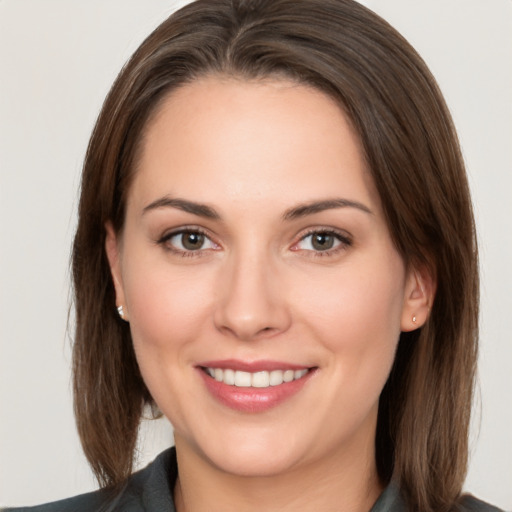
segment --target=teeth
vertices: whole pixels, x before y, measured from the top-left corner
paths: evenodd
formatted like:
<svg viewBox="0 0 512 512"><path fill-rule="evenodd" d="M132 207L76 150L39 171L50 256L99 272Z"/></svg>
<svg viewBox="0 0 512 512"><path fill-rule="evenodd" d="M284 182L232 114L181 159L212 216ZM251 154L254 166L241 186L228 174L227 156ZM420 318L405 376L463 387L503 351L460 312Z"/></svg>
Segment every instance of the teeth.
<svg viewBox="0 0 512 512"><path fill-rule="evenodd" d="M252 375L252 379L251 383L252 387L265 388L269 386L269 372L265 371L260 371L262 372L257 372L253 374Z"/></svg>
<svg viewBox="0 0 512 512"><path fill-rule="evenodd" d="M308 373L309 369L295 370L285 370L261 371L253 373L242 371L237 371L230 369L210 368L206 368L206 373L217 381L225 384L232 385L239 387L244 387L265 388L271 386L276 386L302 378Z"/></svg>
<svg viewBox="0 0 512 512"><path fill-rule="evenodd" d="M290 382L294 380L294 376L295 372L292 370L286 370L283 374L283 381L286 382Z"/></svg>
<svg viewBox="0 0 512 512"><path fill-rule="evenodd" d="M223 370L223 382L226 384L231 385L235 385L235 371L230 369L227 369Z"/></svg>
<svg viewBox="0 0 512 512"><path fill-rule="evenodd" d="M251 386L251 374L247 372L241 371L236 371L235 374L235 386L240 387L247 387Z"/></svg>
<svg viewBox="0 0 512 512"><path fill-rule="evenodd" d="M281 385L283 382L283 371L279 370L275 370L270 372L269 376L270 386L274 386Z"/></svg>
<svg viewBox="0 0 512 512"><path fill-rule="evenodd" d="M294 379L299 379L303 377L309 371L306 369L302 369L304 370L296 370L294 373Z"/></svg>

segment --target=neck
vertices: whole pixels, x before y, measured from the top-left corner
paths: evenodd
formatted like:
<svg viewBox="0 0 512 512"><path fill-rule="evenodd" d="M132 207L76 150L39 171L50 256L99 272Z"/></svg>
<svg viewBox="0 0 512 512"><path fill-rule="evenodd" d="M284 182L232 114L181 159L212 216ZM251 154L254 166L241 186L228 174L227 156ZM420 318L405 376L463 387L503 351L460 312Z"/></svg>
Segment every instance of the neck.
<svg viewBox="0 0 512 512"><path fill-rule="evenodd" d="M343 453L333 452L330 456L278 475L264 476L246 476L234 475L223 471L212 464L176 435L179 475L175 490L175 502L177 512L211 512L211 510L221 510L225 512L254 512L264 510L268 512L289 512L299 510L304 512L340 510L347 512L368 512L382 491L383 487L377 475L373 442L362 448L343 450Z"/></svg>

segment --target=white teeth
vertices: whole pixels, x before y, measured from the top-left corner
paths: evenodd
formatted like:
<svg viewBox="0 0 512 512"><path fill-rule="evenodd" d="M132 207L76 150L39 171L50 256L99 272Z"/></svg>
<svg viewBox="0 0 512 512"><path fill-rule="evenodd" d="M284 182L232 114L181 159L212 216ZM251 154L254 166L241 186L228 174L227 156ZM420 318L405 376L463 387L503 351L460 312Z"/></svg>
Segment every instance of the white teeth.
<svg viewBox="0 0 512 512"><path fill-rule="evenodd" d="M250 387L251 385L251 373L242 371L235 371L235 386L240 387Z"/></svg>
<svg viewBox="0 0 512 512"><path fill-rule="evenodd" d="M283 378L284 382L290 382L294 380L294 371L292 370L286 370L283 375Z"/></svg>
<svg viewBox="0 0 512 512"><path fill-rule="evenodd" d="M270 386L274 386L281 385L283 382L283 371L281 370L275 370L270 372L269 378L270 382Z"/></svg>
<svg viewBox="0 0 512 512"><path fill-rule="evenodd" d="M294 373L294 377L295 379L299 379L303 377L309 371L306 369L302 369L304 370L296 370Z"/></svg>
<svg viewBox="0 0 512 512"><path fill-rule="evenodd" d="M269 372L265 371L260 371L262 372L257 372L253 374L252 375L252 379L251 383L252 387L264 388L269 386Z"/></svg>
<svg viewBox="0 0 512 512"><path fill-rule="evenodd" d="M265 388L271 386L276 386L302 378L308 373L309 369L295 370L285 370L261 371L253 373L229 369L213 368L206 368L206 373L217 381L225 384L232 385L239 387L244 387Z"/></svg>
<svg viewBox="0 0 512 512"><path fill-rule="evenodd" d="M235 385L235 371L231 369L225 369L223 372L223 382L226 384L231 385Z"/></svg>

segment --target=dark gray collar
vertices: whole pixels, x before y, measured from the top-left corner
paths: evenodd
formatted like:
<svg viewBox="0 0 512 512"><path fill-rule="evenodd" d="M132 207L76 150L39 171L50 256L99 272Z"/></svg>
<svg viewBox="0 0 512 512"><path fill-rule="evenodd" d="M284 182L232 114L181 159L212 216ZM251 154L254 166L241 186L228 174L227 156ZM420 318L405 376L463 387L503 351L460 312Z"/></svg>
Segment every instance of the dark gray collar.
<svg viewBox="0 0 512 512"><path fill-rule="evenodd" d="M398 489L394 483L390 483L385 489L369 512L406 512L407 509Z"/></svg>

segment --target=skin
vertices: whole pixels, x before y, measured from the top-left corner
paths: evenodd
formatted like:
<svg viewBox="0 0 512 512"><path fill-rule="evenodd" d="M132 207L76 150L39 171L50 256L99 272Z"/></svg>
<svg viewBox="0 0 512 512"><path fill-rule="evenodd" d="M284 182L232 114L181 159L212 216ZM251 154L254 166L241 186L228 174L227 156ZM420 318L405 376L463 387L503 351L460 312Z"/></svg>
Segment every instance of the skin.
<svg viewBox="0 0 512 512"><path fill-rule="evenodd" d="M171 93L147 127L138 170L128 195L126 221L122 233L116 234L108 223L106 248L116 288L117 302L124 307L141 373L155 401L174 426L180 477L174 493L178 512L218 510L314 511L323 510L368 511L383 489L376 472L374 443L379 395L391 370L400 331L418 328L428 316L428 288L418 272L406 268L390 238L377 193L365 165L357 137L340 108L329 97L314 89L284 81L251 82L210 76ZM218 402L207 390L196 366L203 360L278 360L317 369L298 393L269 411L254 413L234 410ZM206 218L171 205L146 208L163 198L178 198L213 207L220 218ZM331 208L287 219L284 214L302 204L342 198L363 205ZM185 227L206 233L204 244L197 250L183 251L181 235L168 236ZM312 245L311 231L333 231L332 249L320 250Z"/></svg>

